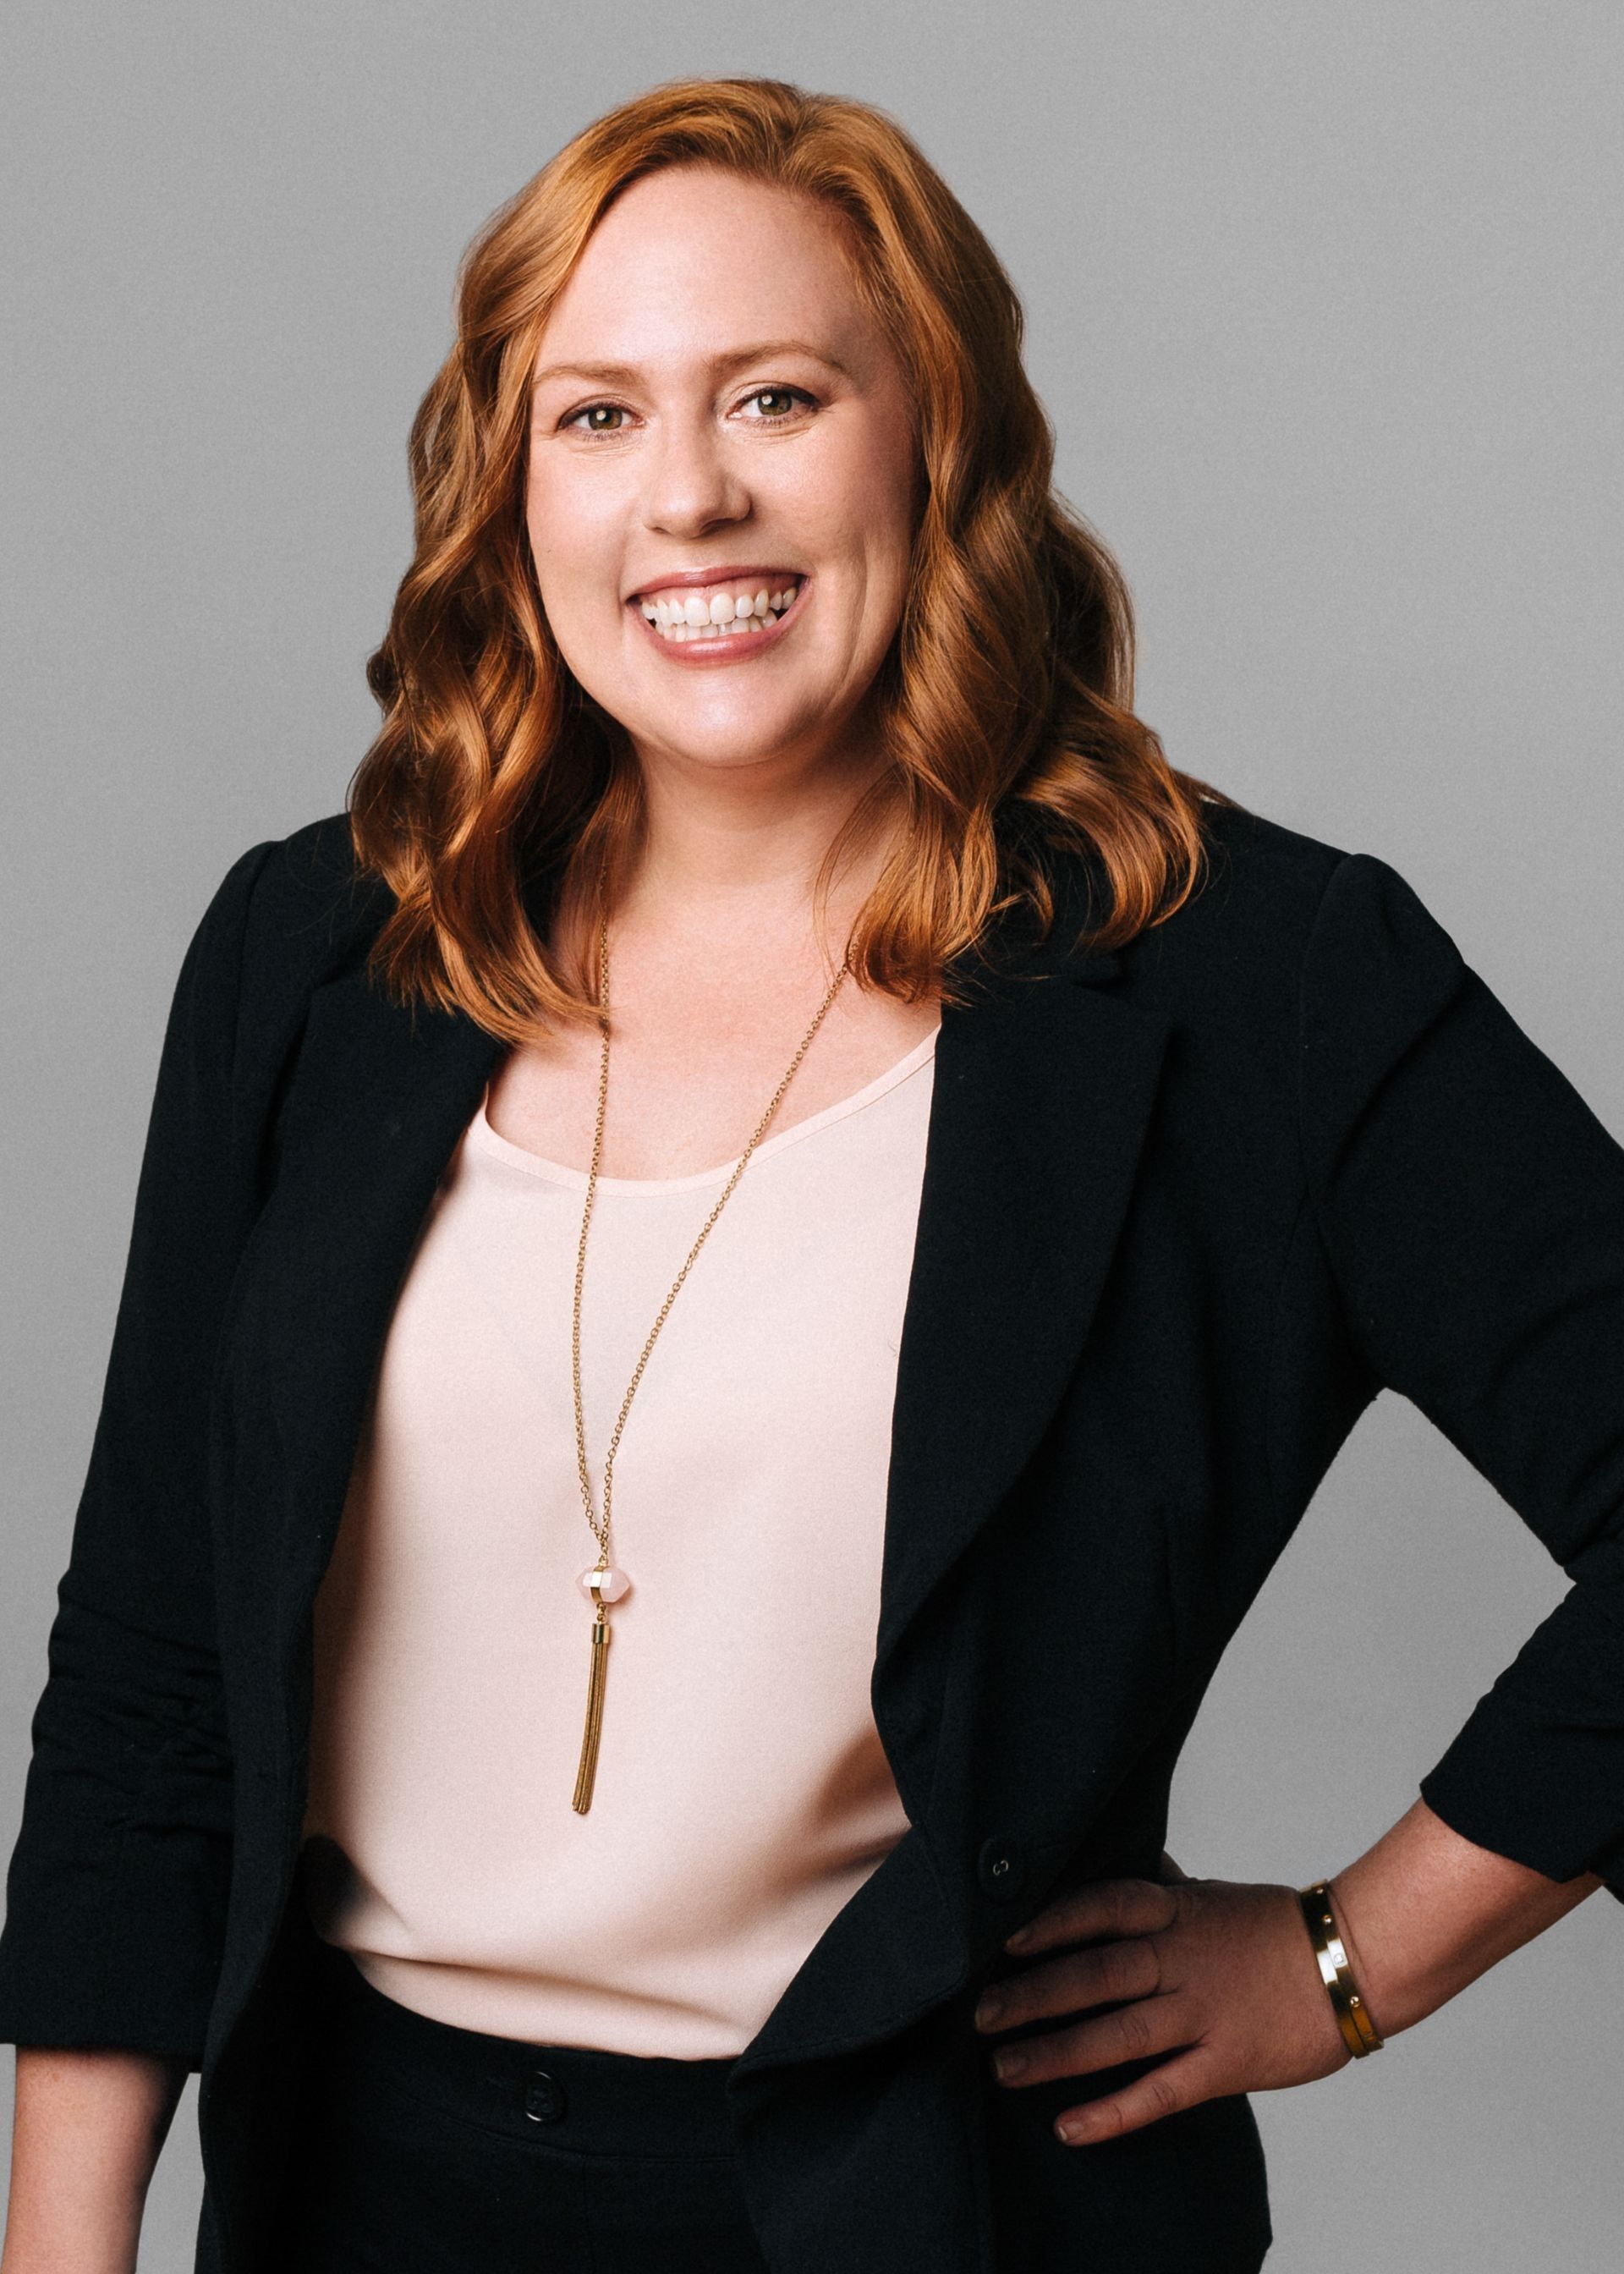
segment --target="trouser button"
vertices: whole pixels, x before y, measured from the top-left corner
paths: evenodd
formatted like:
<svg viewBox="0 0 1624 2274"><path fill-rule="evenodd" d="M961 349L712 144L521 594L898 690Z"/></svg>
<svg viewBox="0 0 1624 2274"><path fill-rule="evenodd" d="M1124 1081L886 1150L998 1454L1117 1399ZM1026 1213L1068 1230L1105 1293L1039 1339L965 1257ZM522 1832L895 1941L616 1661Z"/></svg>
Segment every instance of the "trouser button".
<svg viewBox="0 0 1624 2274"><path fill-rule="evenodd" d="M559 2121L566 2112L567 2098L563 2086L553 2075L544 2070L538 2070L531 2074L525 2087L523 2105L526 2115L533 2121L550 2124Z"/></svg>

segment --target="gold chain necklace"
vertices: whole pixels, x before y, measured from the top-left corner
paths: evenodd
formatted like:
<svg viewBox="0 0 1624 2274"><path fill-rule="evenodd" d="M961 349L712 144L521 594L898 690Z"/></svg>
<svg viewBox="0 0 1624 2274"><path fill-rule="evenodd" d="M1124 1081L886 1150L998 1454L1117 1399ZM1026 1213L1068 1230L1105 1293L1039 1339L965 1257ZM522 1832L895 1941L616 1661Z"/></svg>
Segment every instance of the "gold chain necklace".
<svg viewBox="0 0 1624 2274"><path fill-rule="evenodd" d="M600 919L598 1004L602 1045L595 1134L580 1237L573 1306L572 1371L579 1473L586 1516L600 1549L596 1565L578 1576L578 1584L595 1606L585 1728L572 1807L584 1814L590 1805L599 1751L609 1629L606 1605L621 1599L631 1587L628 1575L610 1561L612 1464L629 1408L653 1344L697 1254L768 1126L850 967L844 962L762 1119L703 1225L665 1299L638 1359L616 1422L605 1462L602 1523L595 1516L587 1463L582 1397L580 1348L582 1297L588 1231L598 1172L606 1102L610 1043L608 1019L608 929L606 908Z"/></svg>

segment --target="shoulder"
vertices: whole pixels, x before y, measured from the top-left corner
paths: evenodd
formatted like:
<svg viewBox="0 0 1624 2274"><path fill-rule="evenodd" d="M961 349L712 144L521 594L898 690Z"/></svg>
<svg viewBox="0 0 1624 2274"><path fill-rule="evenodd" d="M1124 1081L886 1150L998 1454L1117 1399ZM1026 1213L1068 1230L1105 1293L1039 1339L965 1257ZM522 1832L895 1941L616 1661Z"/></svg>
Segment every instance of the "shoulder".
<svg viewBox="0 0 1624 2274"><path fill-rule="evenodd" d="M341 812L306 824L283 838L261 840L237 856L217 885L198 927L197 947L234 962L244 995L305 993L361 957L387 915L391 896L380 879L362 870L355 857L348 815Z"/></svg>
<svg viewBox="0 0 1624 2274"><path fill-rule="evenodd" d="M1197 885L1182 904L1103 961L1107 994L1167 1025L1183 1065L1209 1071L1216 1082L1294 1087L1306 1065L1350 1061L1357 1043L1370 1063L1395 1050L1458 992L1469 973L1455 941L1399 870L1380 855L1322 839L1249 809L1207 805L1207 858ZM1096 968L1079 949L1077 975L1094 978Z"/></svg>
<svg viewBox="0 0 1624 2274"><path fill-rule="evenodd" d="M387 913L390 895L380 879L362 870L356 859L348 814L342 811L306 824L282 839L268 840L252 850L257 862L244 944L249 962L261 959L295 969L313 980L331 974L369 944Z"/></svg>
<svg viewBox="0 0 1624 2274"><path fill-rule="evenodd" d="M357 862L346 812L310 822L281 839L267 839L248 847L230 863L195 927L179 991L231 1038L231 1056L246 1074L260 1058L280 1057L301 1026L314 991L362 963L392 903L387 885Z"/></svg>
<svg viewBox="0 0 1624 2274"><path fill-rule="evenodd" d="M1189 900L1160 928L1170 941L1205 948L1223 942L1237 950L1269 958L1290 957L1304 942L1333 875L1350 856L1349 849L1249 809L1208 804L1203 808L1207 855L1203 873Z"/></svg>
<svg viewBox="0 0 1624 2274"><path fill-rule="evenodd" d="M1393 957L1436 962L1454 960L1454 945L1403 875L1379 855L1331 842L1247 809L1206 806L1207 857L1198 885L1181 907L1132 941L1123 957L1137 983L1149 990L1226 1000L1264 1014L1271 1005L1296 1012L1306 992L1359 976Z"/></svg>

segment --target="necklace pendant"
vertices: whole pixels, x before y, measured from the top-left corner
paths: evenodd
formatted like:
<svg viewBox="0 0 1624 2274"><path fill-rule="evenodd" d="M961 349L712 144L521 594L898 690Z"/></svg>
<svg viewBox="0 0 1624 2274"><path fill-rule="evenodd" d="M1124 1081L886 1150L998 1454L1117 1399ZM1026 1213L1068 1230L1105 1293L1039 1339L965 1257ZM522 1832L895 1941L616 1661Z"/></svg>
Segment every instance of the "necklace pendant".
<svg viewBox="0 0 1624 2274"><path fill-rule="evenodd" d="M588 1699L583 1739L572 1806L577 1813L586 1813L590 1809L596 1773L601 1733L602 1713L609 1630L606 1611L600 1601L593 1623Z"/></svg>
<svg viewBox="0 0 1624 2274"><path fill-rule="evenodd" d="M628 1593L631 1584L627 1574L616 1566L599 1566L579 1573L576 1583L587 1597L595 1602L617 1602Z"/></svg>
<svg viewBox="0 0 1624 2274"><path fill-rule="evenodd" d="M583 1743L572 1805L576 1812L585 1814L590 1809L595 1781L600 1741L607 1654L610 1635L606 1605L621 1599L630 1590L629 1577L617 1567L602 1564L578 1574L577 1584L597 1607L592 1630L588 1698Z"/></svg>

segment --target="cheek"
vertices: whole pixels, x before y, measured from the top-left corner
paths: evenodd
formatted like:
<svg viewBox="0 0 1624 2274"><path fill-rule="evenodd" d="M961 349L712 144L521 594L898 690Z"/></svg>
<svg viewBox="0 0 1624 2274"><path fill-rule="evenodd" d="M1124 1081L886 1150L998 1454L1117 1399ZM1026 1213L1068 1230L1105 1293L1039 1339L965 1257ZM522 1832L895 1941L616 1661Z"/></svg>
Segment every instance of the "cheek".
<svg viewBox="0 0 1624 2274"><path fill-rule="evenodd" d="M617 527L602 498L588 489L578 493L570 485L532 479L527 496L526 525L533 563L546 613L555 625L617 611L620 556Z"/></svg>
<svg viewBox="0 0 1624 2274"><path fill-rule="evenodd" d="M912 554L918 502L915 477L910 462L898 463L894 454L888 453L865 470L864 485L876 549L882 551L898 576L902 575Z"/></svg>
<svg viewBox="0 0 1624 2274"><path fill-rule="evenodd" d="M820 508L835 546L863 562L863 583L871 600L898 599L906 581L912 550L914 516L914 477L910 460L899 457L890 435L861 442L845 454L821 486Z"/></svg>

